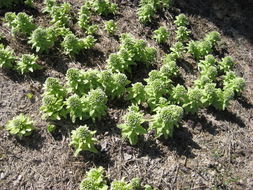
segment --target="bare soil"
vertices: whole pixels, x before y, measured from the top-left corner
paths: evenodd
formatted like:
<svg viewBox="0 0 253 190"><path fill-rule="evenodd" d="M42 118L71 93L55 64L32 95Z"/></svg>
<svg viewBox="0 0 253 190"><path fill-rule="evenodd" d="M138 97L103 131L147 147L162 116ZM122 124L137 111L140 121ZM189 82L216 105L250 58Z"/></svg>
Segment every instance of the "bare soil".
<svg viewBox="0 0 253 190"><path fill-rule="evenodd" d="M77 189L82 178L91 167L103 166L107 172L109 180L120 179L124 177L128 180L139 176L144 184L148 183L161 190L178 189L233 189L238 190L253 189L253 65L253 5L252 1L223 0L219 1L205 0L177 0L172 9L164 13L159 13L151 25L145 26L139 23L136 13L138 1L118 1L120 12L114 17L119 27L118 34L128 32L139 38L146 39L150 45L155 46L158 50L157 62L153 64L153 68L160 67L160 59L164 54L169 52L169 47L174 42L173 34L169 40L167 46L159 46L151 39L152 33L160 24L166 26L172 33L175 29L172 23L173 18L181 12L186 14L189 18L193 39L200 39L209 31L218 30L222 35L222 42L216 52L217 58L228 54L236 60L235 72L246 79L246 86L241 96L232 102L228 109L224 111L217 111L211 108L202 110L195 116L186 116L180 126L175 132L174 137L168 140L155 140L151 134L145 135L136 146L131 146L120 137L120 132L116 126L120 121L129 103L122 100L110 102L107 116L94 124L88 122L91 127L97 130L97 137L100 141L98 147L99 151L98 155L86 151L76 158L73 155L73 149L69 147L70 135L71 130L79 125L74 125L68 120L57 122L58 130L53 135L47 132L46 128L48 121L42 120L40 111L42 87L47 77L51 76L63 79L67 69L75 67L80 69L95 68L104 68L109 54L118 50L119 37L109 37L103 29L103 20L108 18L94 17L93 22L99 24L98 43L93 49L82 53L73 59L63 55L57 45L50 53L40 55L39 64L44 66L44 70L25 76L9 70L0 69L0 126L4 126L8 120L20 113L29 114L36 122L37 130L30 138L19 140L12 136L2 127L0 134L0 190L28 190L33 189L72 190ZM9 29L2 25L0 31L4 33L7 38L1 42L14 48L16 56L25 53L35 53L27 43L26 39L12 37ZM190 57L178 63L183 74L183 80L186 85L190 85L197 76L196 67ZM42 2L37 0L35 10L24 7L16 7L15 12L23 11L34 16L37 24L43 26L49 26L50 18L41 12L42 8ZM133 81L140 81L147 76L149 70L137 66L129 77ZM73 6L73 16L81 5L83 1L69 1ZM5 12L11 10L0 10L1 20ZM31 100L27 96L28 92L35 94ZM76 17L71 27L76 28ZM77 29L77 34L83 36L82 32ZM83 124L87 122L79 122Z"/></svg>

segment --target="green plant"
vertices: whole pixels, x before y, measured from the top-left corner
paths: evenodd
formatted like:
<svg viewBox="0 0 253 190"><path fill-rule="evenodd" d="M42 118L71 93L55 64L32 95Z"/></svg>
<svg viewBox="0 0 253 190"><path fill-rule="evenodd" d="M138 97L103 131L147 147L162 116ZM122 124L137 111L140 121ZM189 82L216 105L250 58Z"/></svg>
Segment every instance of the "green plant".
<svg viewBox="0 0 253 190"><path fill-rule="evenodd" d="M210 53L211 53L212 49L212 44L210 42L206 41L190 41L187 48L188 49L188 53L192 54L195 59L198 60L199 60Z"/></svg>
<svg viewBox="0 0 253 190"><path fill-rule="evenodd" d="M27 136L31 135L32 131L35 130L34 123L31 119L30 117L23 115L25 114L21 114L11 119L13 120L8 121L6 125L6 129L13 135L17 135L20 138L24 138L22 137Z"/></svg>
<svg viewBox="0 0 253 190"><path fill-rule="evenodd" d="M73 34L67 34L64 38L62 43L61 44L62 47L64 51L64 54L70 55L74 55L79 53L81 50L82 49L80 40Z"/></svg>
<svg viewBox="0 0 253 190"><path fill-rule="evenodd" d="M30 8L34 7L33 2L34 4L34 0L26 0L24 1L25 5L27 5L28 7L32 7Z"/></svg>
<svg viewBox="0 0 253 190"><path fill-rule="evenodd" d="M138 82L131 85L133 86L131 87L127 90L128 92L128 99L131 100L132 103L135 104L139 105L140 104L143 102L145 102L146 98L145 86L142 83Z"/></svg>
<svg viewBox="0 0 253 190"><path fill-rule="evenodd" d="M169 105L161 108L158 107L156 110L156 115L154 115L150 125L149 131L150 130L154 129L156 132L156 137L158 138L164 135L165 139L169 138L167 137L172 137L175 125L176 127L181 120L183 116L183 111L184 111L182 107L174 105Z"/></svg>
<svg viewBox="0 0 253 190"><path fill-rule="evenodd" d="M171 61L167 63L161 66L163 67L160 68L160 72L161 74L169 79L177 77L179 74L179 68L176 63L177 62Z"/></svg>
<svg viewBox="0 0 253 190"><path fill-rule="evenodd" d="M0 68L12 68L13 66L13 62L14 62L16 57L14 56L14 52L10 47L6 47L6 49L1 43L0 46Z"/></svg>
<svg viewBox="0 0 253 190"><path fill-rule="evenodd" d="M90 23L91 10L90 9L87 5L87 3L85 4L81 7L79 12L78 15L79 15L78 19L78 23L79 27L85 30L89 27Z"/></svg>
<svg viewBox="0 0 253 190"><path fill-rule="evenodd" d="M94 10L97 14L107 16L110 14L116 14L118 8L117 4L113 3L112 3L108 0L91 0L91 6L92 10Z"/></svg>
<svg viewBox="0 0 253 190"><path fill-rule="evenodd" d="M105 24L105 30L111 35L115 35L115 34L117 30L117 26L114 20L110 20L108 21L107 21L103 24Z"/></svg>
<svg viewBox="0 0 253 190"><path fill-rule="evenodd" d="M80 184L80 190L108 190L108 186L106 181L105 178L104 174L105 172L103 167L98 167L100 168L94 168L89 170L86 174L86 175Z"/></svg>
<svg viewBox="0 0 253 190"><path fill-rule="evenodd" d="M179 26L176 31L176 40L181 41L179 42L184 42L189 40L189 35L192 33L184 26Z"/></svg>
<svg viewBox="0 0 253 190"><path fill-rule="evenodd" d="M82 49L92 49L90 48L94 47L96 40L94 37L95 36L89 35L88 36L82 39L81 40L80 42Z"/></svg>
<svg viewBox="0 0 253 190"><path fill-rule="evenodd" d="M165 55L162 61L163 61L163 64L166 64L170 62L176 62L178 56L176 55L178 54L176 54L172 52L173 53L167 54Z"/></svg>
<svg viewBox="0 0 253 190"><path fill-rule="evenodd" d="M182 42L177 42L174 44L173 45L170 49L172 52L172 53L176 58L177 59L181 58L184 52L185 52L185 48Z"/></svg>
<svg viewBox="0 0 253 190"><path fill-rule="evenodd" d="M159 27L158 29L154 31L153 39L158 43L161 44L161 43L165 43L168 39L169 33L166 29L165 27Z"/></svg>
<svg viewBox="0 0 253 190"><path fill-rule="evenodd" d="M98 88L97 89L89 91L89 92L86 96L82 97L82 99L85 109L85 111L88 115L93 121L93 122L97 119L102 119L100 118L106 114L107 107L106 104L108 99L105 93L102 89Z"/></svg>
<svg viewBox="0 0 253 190"><path fill-rule="evenodd" d="M7 26L11 27L11 30L14 35L20 34L26 36L30 35L31 32L36 29L36 25L34 24L33 23L33 17L26 14L27 13L21 12L16 15L15 13L9 12L5 14L5 19L4 19L7 25Z"/></svg>
<svg viewBox="0 0 253 190"><path fill-rule="evenodd" d="M222 72L226 72L230 71L233 67L235 63L232 57L231 56L227 56L223 58L222 59L219 63L218 61L219 68Z"/></svg>
<svg viewBox="0 0 253 190"><path fill-rule="evenodd" d="M224 77L223 83L224 87L224 90L228 89L232 91L236 94L240 94L244 88L245 86L245 79L242 78L237 76L236 75L233 71L229 71L229 73L228 71Z"/></svg>
<svg viewBox="0 0 253 190"><path fill-rule="evenodd" d="M55 125L51 124L47 126L47 131L50 133L54 133L57 127Z"/></svg>
<svg viewBox="0 0 253 190"><path fill-rule="evenodd" d="M169 99L172 104L177 104L182 106L186 101L187 97L187 90L183 85L177 84L178 85L172 88L172 93L171 91L170 97Z"/></svg>
<svg viewBox="0 0 253 190"><path fill-rule="evenodd" d="M126 182L125 182L124 178L120 180L115 180L111 183L111 187L110 190L134 190L131 184L129 184Z"/></svg>
<svg viewBox="0 0 253 190"><path fill-rule="evenodd" d="M44 0L44 3L46 7L42 10L44 11L42 12L47 13L45 12L50 13L52 10L53 6L56 6L56 0Z"/></svg>
<svg viewBox="0 0 253 190"><path fill-rule="evenodd" d="M216 45L218 41L219 42L221 40L221 36L219 32L215 31L214 31L207 33L205 36L204 41L205 41L209 42L212 46Z"/></svg>
<svg viewBox="0 0 253 190"><path fill-rule="evenodd" d="M62 26L68 26L69 24L69 20L72 18L70 17L71 5L68 3L64 2L64 3L58 5L58 4L53 3L53 6L52 6L48 8L49 12L49 13L51 17L52 18L51 23L58 23Z"/></svg>
<svg viewBox="0 0 253 190"><path fill-rule="evenodd" d="M215 101L212 102L212 105L216 108L214 109L221 110L225 110L228 106L230 102L234 97L235 95L233 90L228 88L223 90L221 89L217 89L214 97Z"/></svg>
<svg viewBox="0 0 253 190"><path fill-rule="evenodd" d="M67 98L66 103L65 101L67 111L70 115L70 118L74 124L77 118L81 120L84 120L82 119L87 118L87 114L85 112L86 106L84 102L82 100L78 95L75 94Z"/></svg>
<svg viewBox="0 0 253 190"><path fill-rule="evenodd" d="M96 148L95 147L95 143L97 143L97 139L93 137L96 132L97 131L90 131L87 125L83 125L85 126L81 126L75 130L74 129L71 133L71 141L69 145L72 146L74 146L75 150L74 157L78 156L81 151L89 151L95 153L97 153L98 152Z"/></svg>
<svg viewBox="0 0 253 190"><path fill-rule="evenodd" d="M67 93L67 91L60 82L59 79L51 77L48 77L45 82L43 86L43 88L44 92L42 96L49 95L53 95L57 97L64 98L66 97Z"/></svg>
<svg viewBox="0 0 253 190"><path fill-rule="evenodd" d="M38 57L33 54L23 54L22 57L19 58L19 61L18 61L16 66L15 69L22 74L24 74L30 72L35 72L33 71L38 70L42 68L41 66L36 63L38 59Z"/></svg>
<svg viewBox="0 0 253 190"><path fill-rule="evenodd" d="M184 102L183 107L186 113L192 113L192 114L196 113L199 109L203 107L203 104L201 100L203 96L203 90L196 87L194 88L192 88L188 89L187 97L185 103Z"/></svg>
<svg viewBox="0 0 253 190"><path fill-rule="evenodd" d="M36 52L48 52L50 48L52 48L54 46L55 42L55 37L53 33L52 32L51 33L49 28L45 28L39 27L35 30L34 30L32 34L29 39L31 39L27 42L30 44L32 44L32 48L35 48L36 50Z"/></svg>
<svg viewBox="0 0 253 190"><path fill-rule="evenodd" d="M123 138L128 138L129 141L131 145L136 145L138 140L138 136L146 133L146 130L140 125L145 121L143 117L144 113L140 113L139 108L138 106L132 105L132 106L128 108L128 112L123 116L123 119L124 123L117 126L119 128L122 130L122 134Z"/></svg>
<svg viewBox="0 0 253 190"><path fill-rule="evenodd" d="M179 15L174 18L176 18L174 22L177 26L178 27L183 26L187 26L189 23L187 18L185 14L179 14Z"/></svg>

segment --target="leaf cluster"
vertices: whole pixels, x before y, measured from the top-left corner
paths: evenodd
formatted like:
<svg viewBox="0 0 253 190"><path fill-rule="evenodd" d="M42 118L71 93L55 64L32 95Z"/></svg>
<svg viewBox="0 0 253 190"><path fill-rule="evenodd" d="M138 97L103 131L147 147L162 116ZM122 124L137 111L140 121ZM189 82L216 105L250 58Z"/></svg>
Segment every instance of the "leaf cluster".
<svg viewBox="0 0 253 190"><path fill-rule="evenodd" d="M92 152L97 153L97 149L95 147L95 143L97 143L97 139L93 137L96 132L97 131L90 131L87 125L83 125L85 126L81 126L75 130L72 130L71 135L71 141L69 145L72 146L74 146L75 150L74 156L78 156L81 151L88 151Z"/></svg>
<svg viewBox="0 0 253 190"><path fill-rule="evenodd" d="M95 12L100 15L107 16L111 14L115 15L117 11L118 7L117 4L113 3L108 0L90 0L90 5L92 10Z"/></svg>
<svg viewBox="0 0 253 190"><path fill-rule="evenodd" d="M169 33L166 29L165 27L159 27L158 29L154 31L153 39L158 43L160 44L165 43L168 39Z"/></svg>
<svg viewBox="0 0 253 190"><path fill-rule="evenodd" d="M131 145L136 145L138 140L138 136L141 135L145 134L147 131L141 126L144 121L144 114L142 113L140 113L139 108L138 106L132 105L132 106L128 108L128 112L123 116L123 121L125 122L121 124L117 126L117 127L121 129L122 134L123 138L128 138L129 141Z"/></svg>
<svg viewBox="0 0 253 190"><path fill-rule="evenodd" d="M6 125L6 129L13 135L17 135L19 138L23 138L23 137L31 135L32 131L35 130L34 123L31 119L30 117L23 115L25 114L21 114L11 119L13 120L8 121Z"/></svg>
<svg viewBox="0 0 253 190"><path fill-rule="evenodd" d="M38 70L42 68L41 66L36 63L38 59L38 57L33 54L23 54L19 59L19 61L18 61L16 66L15 69L22 74L24 74L30 72L35 72L33 71Z"/></svg>

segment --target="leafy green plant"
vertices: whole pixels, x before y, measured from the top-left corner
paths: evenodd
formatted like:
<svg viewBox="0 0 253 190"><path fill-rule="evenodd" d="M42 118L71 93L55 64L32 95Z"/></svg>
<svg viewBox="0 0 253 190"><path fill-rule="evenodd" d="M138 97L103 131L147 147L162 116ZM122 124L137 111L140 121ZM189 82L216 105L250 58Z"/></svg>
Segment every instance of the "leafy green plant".
<svg viewBox="0 0 253 190"><path fill-rule="evenodd" d="M180 15L176 16L176 18L174 22L177 26L178 27L183 26L187 26L189 23L187 18L185 14L178 14Z"/></svg>
<svg viewBox="0 0 253 190"><path fill-rule="evenodd" d="M212 105L216 108L214 109L221 110L225 110L228 106L230 102L234 97L235 95L233 90L228 88L223 90L222 89L218 89L217 88L216 93L214 97L215 101L212 102Z"/></svg>
<svg viewBox="0 0 253 190"><path fill-rule="evenodd" d="M33 2L34 4L34 0L26 0L24 1L25 5L27 5L29 7L33 8L34 6Z"/></svg>
<svg viewBox="0 0 253 190"><path fill-rule="evenodd" d="M44 14L45 13L50 13L52 10L53 6L56 6L56 0L44 0L44 3L46 7L43 9Z"/></svg>
<svg viewBox="0 0 253 190"><path fill-rule="evenodd" d="M82 181L80 185L80 190L108 190L108 186L104 176L105 172L103 167L98 167L100 168L94 168L89 170L86 174L86 175Z"/></svg>
<svg viewBox="0 0 253 190"><path fill-rule="evenodd" d="M9 12L5 14L5 18L4 21L5 21L7 26L11 27L11 30L14 35L20 34L26 36L30 35L31 32L36 29L36 25L34 24L33 23L33 17L26 14L27 13L21 12L16 15L16 14L12 12Z"/></svg>
<svg viewBox="0 0 253 190"><path fill-rule="evenodd" d="M207 33L204 39L204 41L205 41L209 42L212 46L216 45L218 41L219 42L221 40L221 36L219 32L215 31L214 31Z"/></svg>
<svg viewBox="0 0 253 190"><path fill-rule="evenodd" d="M117 26L114 20L110 20L108 21L107 21L103 24L105 24L105 30L111 35L115 35L115 34L117 30Z"/></svg>
<svg viewBox="0 0 253 190"><path fill-rule="evenodd" d="M94 37L95 36L89 35L84 38L82 39L81 40L80 42L82 49L92 49L90 48L94 47L96 40Z"/></svg>
<svg viewBox="0 0 253 190"><path fill-rule="evenodd" d="M206 41L190 41L187 48L188 48L188 53L192 54L195 59L198 60L199 60L210 53L211 53L212 49L212 46L210 42Z"/></svg>
<svg viewBox="0 0 253 190"><path fill-rule="evenodd" d="M138 106L132 105L132 106L128 108L128 112L123 116L123 119L124 123L117 126L119 128L122 130L122 134L123 138L128 138L129 141L131 145L136 145L138 140L138 136L146 133L146 130L140 125L145 121L143 115L143 113L140 113L139 108Z"/></svg>
<svg viewBox="0 0 253 190"><path fill-rule="evenodd" d="M68 26L71 18L70 16L71 6L69 3L65 2L61 4L57 4L53 3L53 7L52 5L48 10L51 17L52 18L51 23L58 23L62 26Z"/></svg>
<svg viewBox="0 0 253 190"><path fill-rule="evenodd" d="M89 28L90 22L91 11L90 9L87 5L87 3L85 3L80 9L79 13L78 22L79 27L85 30L87 30L88 26Z"/></svg>
<svg viewBox="0 0 253 190"><path fill-rule="evenodd" d="M61 44L62 47L64 51L64 54L70 55L74 55L79 53L81 50L82 49L80 40L73 34L69 34L65 36L62 43Z"/></svg>
<svg viewBox="0 0 253 190"><path fill-rule="evenodd" d="M38 59L38 57L33 54L23 54L22 57L21 56L18 62L17 60L17 64L15 68L15 69L22 74L24 74L30 72L35 72L33 71L38 70L42 68L41 66L36 63Z"/></svg>
<svg viewBox="0 0 253 190"><path fill-rule="evenodd" d="M91 6L92 10L94 10L97 14L105 16L108 16L110 14L116 14L118 8L117 4L113 3L112 3L108 0L91 0Z"/></svg>
<svg viewBox="0 0 253 190"><path fill-rule="evenodd" d="M67 111L70 115L70 118L74 124L77 118L81 120L84 120L82 119L87 118L87 114L85 113L86 109L85 105L82 100L78 95L75 94L67 98L66 103L65 101Z"/></svg>
<svg viewBox="0 0 253 190"><path fill-rule="evenodd" d="M52 32L51 33L49 28L45 28L39 27L35 30L34 30L32 34L29 39L31 39L27 42L30 44L32 44L32 48L35 48L36 50L36 52L48 52L50 48L52 48L54 46L55 42L55 37L53 33Z"/></svg>
<svg viewBox="0 0 253 190"><path fill-rule="evenodd" d="M92 89L96 89L97 87L101 86L100 82L98 82L99 80L99 75L100 73L96 70L90 70L84 71L73 68L68 69L66 76L68 90L73 93L75 93L80 96L84 95L86 93L90 90Z"/></svg>
<svg viewBox="0 0 253 190"><path fill-rule="evenodd" d="M93 137L96 132L97 131L90 131L87 125L83 125L85 126L81 126L75 130L74 129L71 133L71 141L69 145L72 146L74 146L75 150L74 157L78 156L81 151L89 151L95 153L97 153L98 152L96 148L95 147L95 143L97 143L97 139Z"/></svg>
<svg viewBox="0 0 253 190"><path fill-rule="evenodd" d="M106 114L107 107L106 104L108 99L105 93L102 89L98 88L97 89L89 91L89 92L87 95L87 96L82 97L82 99L85 109L85 113L86 111L88 115L93 121L93 122L97 119L102 119L100 118Z"/></svg>
<svg viewBox="0 0 253 190"><path fill-rule="evenodd" d="M173 54L176 58L177 59L181 58L184 52L185 52L185 48L182 42L177 42L174 44L173 45L170 49L171 50Z"/></svg>
<svg viewBox="0 0 253 190"><path fill-rule="evenodd" d="M133 189L132 185L127 183L128 182L125 182L124 178L120 180L115 180L111 183L111 187L110 190L133 190Z"/></svg>
<svg viewBox="0 0 253 190"><path fill-rule="evenodd" d="M196 87L194 88L192 88L188 89L187 98L185 102L185 104L183 104L183 107L186 113L192 113L192 114L196 113L199 109L203 107L203 104L201 100L203 96L203 90Z"/></svg>
<svg viewBox="0 0 253 190"><path fill-rule="evenodd" d="M142 83L138 82L131 85L133 86L131 87L127 90L128 92L128 99L131 100L132 103L135 104L139 105L140 104L146 100L146 96L145 87Z"/></svg>
<svg viewBox="0 0 253 190"><path fill-rule="evenodd" d="M186 102L187 96L187 90L183 85L177 84L178 85L172 88L172 93L171 91L170 97L169 99L172 104L174 104L181 105L181 106Z"/></svg>
<svg viewBox="0 0 253 190"><path fill-rule="evenodd" d="M174 129L174 127L178 125L178 124L181 120L183 116L183 113L184 111L182 107L174 105L170 105L160 108L158 107L156 110L156 115L154 115L152 121L151 121L149 130L150 130L154 129L156 132L156 137L158 138L162 136L162 135L167 139L168 137L172 137Z"/></svg>
<svg viewBox="0 0 253 190"><path fill-rule="evenodd" d="M17 135L19 138L23 138L23 137L31 135L32 131L35 130L34 123L31 119L30 117L23 115L25 114L21 114L11 119L13 120L8 121L6 125L6 129L13 135Z"/></svg>
<svg viewBox="0 0 253 190"><path fill-rule="evenodd" d="M10 47L6 47L6 49L1 43L0 46L0 68L11 68L13 67L13 63L15 60L14 52Z"/></svg>
<svg viewBox="0 0 253 190"><path fill-rule="evenodd" d="M192 33L184 26L179 26L176 31L176 40L181 41L179 42L184 42L189 40L189 35Z"/></svg>
<svg viewBox="0 0 253 190"><path fill-rule="evenodd" d="M51 124L47 126L47 131L50 133L54 133L57 127L55 125Z"/></svg>
<svg viewBox="0 0 253 190"><path fill-rule="evenodd" d="M223 58L222 59L219 63L218 61L219 68L222 72L226 72L230 71L233 67L235 63L232 57L231 56L227 56Z"/></svg>
<svg viewBox="0 0 253 190"><path fill-rule="evenodd" d="M162 75L168 78L169 79L174 78L179 75L179 68L176 63L175 61L171 61L169 62L168 62L161 67L160 70L161 75Z"/></svg>
<svg viewBox="0 0 253 190"><path fill-rule="evenodd" d="M153 39L158 43L161 44L161 43L165 43L168 39L169 33L166 29L165 27L159 27L158 29L154 31Z"/></svg>
<svg viewBox="0 0 253 190"><path fill-rule="evenodd" d="M245 79L242 78L237 76L233 71L229 71L229 73L228 71L224 77L223 84L224 86L224 90L228 89L234 92L234 94L239 94L241 93L245 86Z"/></svg>
<svg viewBox="0 0 253 190"><path fill-rule="evenodd" d="M43 113L43 118L48 118L52 120L59 120L63 117L64 118L66 117L67 111L66 112L64 101L66 97L67 93L65 88L61 85L59 80L55 78L49 77L45 82L43 89L44 89L44 93L41 95L43 96L42 101L42 105L40 108Z"/></svg>
<svg viewBox="0 0 253 190"><path fill-rule="evenodd" d="M176 62L177 58L178 58L177 54L176 54L172 52L170 53L165 55L162 60L164 65L165 64L166 64L170 62Z"/></svg>

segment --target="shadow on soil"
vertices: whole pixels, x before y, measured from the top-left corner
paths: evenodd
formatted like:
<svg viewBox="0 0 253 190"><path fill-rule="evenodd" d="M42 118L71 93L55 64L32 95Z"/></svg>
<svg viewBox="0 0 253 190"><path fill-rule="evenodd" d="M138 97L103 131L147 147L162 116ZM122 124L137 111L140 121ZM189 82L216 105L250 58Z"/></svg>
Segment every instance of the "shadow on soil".
<svg viewBox="0 0 253 190"><path fill-rule="evenodd" d="M252 11L253 5L253 1L249 0L239 1L241 0L223 0L219 1L207 0L179 0L174 2L175 7L179 8L184 11L184 13L195 15L198 15L205 18L209 20L215 24L223 31L224 35L229 35L227 36L235 37L239 35L246 37L253 44L253 27L252 23L253 23Z"/></svg>

